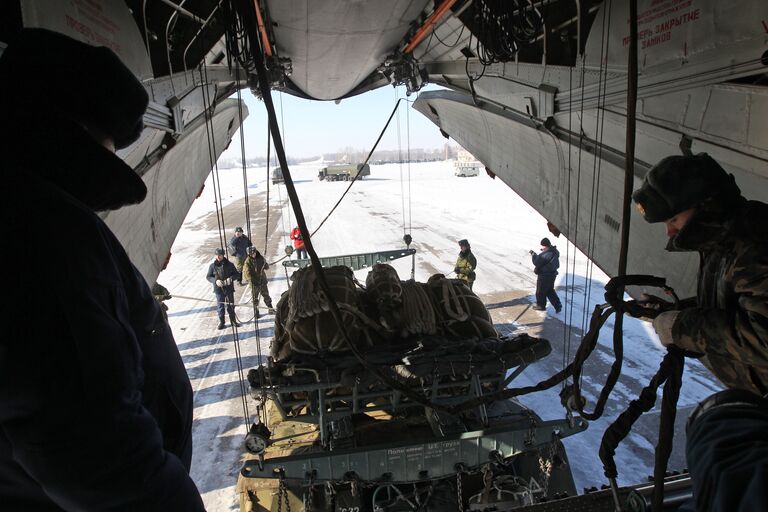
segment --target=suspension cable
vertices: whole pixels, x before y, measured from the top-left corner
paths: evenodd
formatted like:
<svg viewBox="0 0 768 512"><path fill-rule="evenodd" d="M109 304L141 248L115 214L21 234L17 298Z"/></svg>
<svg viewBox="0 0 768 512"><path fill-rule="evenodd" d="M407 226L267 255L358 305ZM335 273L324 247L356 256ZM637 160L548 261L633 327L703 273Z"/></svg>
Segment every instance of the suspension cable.
<svg viewBox="0 0 768 512"><path fill-rule="evenodd" d="M316 234L336 209L343 200L353 185L357 180L363 169L370 159L386 131L391 121L398 109L401 99L398 99L393 110L379 135L379 136L371 149L361 167L351 181L341 196L325 217L315 229L310 233L310 238ZM276 140L274 144L278 144Z"/></svg>
<svg viewBox="0 0 768 512"><path fill-rule="evenodd" d="M412 203L411 180L411 151L410 116L410 109L406 103L406 117L407 161L408 198L408 233L412 235ZM463 33L463 26L462 31Z"/></svg>
<svg viewBox="0 0 768 512"><path fill-rule="evenodd" d="M280 106L280 110L281 122L280 131L282 139L283 146L285 146L285 138L284 117L283 98L283 94L279 92ZM287 208L288 214L289 228L292 229L294 224L292 218L292 214L290 200L289 196Z"/></svg>
<svg viewBox="0 0 768 512"><path fill-rule="evenodd" d="M216 154L215 140L213 134L214 129L212 116L214 105L207 87L203 87L203 95L206 131L208 139L209 160L212 162L214 190L216 197L216 210L217 218L220 218L218 235L223 244L224 237L224 214L217 162L213 161ZM241 403L243 410L244 425L247 434L250 423L250 414L247 399L247 390L245 386L245 378L243 370L242 357L237 324L232 320L232 328L238 375ZM207 63L203 60L200 67L201 83L208 84ZM225 297L225 310L234 307Z"/></svg>
<svg viewBox="0 0 768 512"><path fill-rule="evenodd" d="M573 236L574 254L573 259L570 263L570 272L572 276L576 275L577 246L579 229L580 207L581 189L582 159L583 147L585 134L583 125L584 103L585 79L585 59L582 54L582 59L580 83L579 129L579 135L577 155L576 190L575 205L575 218L573 223L574 231ZM572 306L569 313L567 322L569 326L569 338L573 337L573 329L574 309L573 305L576 292L574 285L570 291L570 302ZM584 327L584 320L582 320L582 333L585 332ZM586 311L586 305L582 305L583 311ZM603 27L605 23L605 18L603 18Z"/></svg>
<svg viewBox="0 0 768 512"><path fill-rule="evenodd" d="M600 183L602 164L603 139L605 124L605 101L607 89L607 80L608 74L607 57L609 49L611 26L610 22L612 3L610 0L607 6L607 21L601 44L601 59L598 78L598 98L595 123L595 139L597 147L594 153L592 185L592 200L590 205L589 232L587 247L587 259L586 269L587 285L585 289L585 312L589 307L590 303L594 263L593 259L597 235L597 218L600 190ZM603 54L605 58L605 65L603 61Z"/></svg>
<svg viewBox="0 0 768 512"><path fill-rule="evenodd" d="M237 88L238 112L238 119L240 123L240 136L241 156L242 172L244 196L244 202L246 226L246 232L249 240L252 240L251 221L249 195L248 185L244 131L241 90L239 86ZM239 85L240 77L240 66L239 61L235 60L235 67L236 81Z"/></svg>
<svg viewBox="0 0 768 512"><path fill-rule="evenodd" d="M401 131L400 120L401 116L398 100L397 121L396 125L397 129L398 157L399 172L400 178L401 200L402 227L404 237L406 234L406 220L405 197L403 167L403 158L401 136ZM395 91L396 99L399 94L396 88Z"/></svg>
<svg viewBox="0 0 768 512"><path fill-rule="evenodd" d="M270 161L270 143L269 132L267 129L267 146L266 163L267 161L266 170L266 213L264 237L264 244L262 253L266 260L268 251L269 230L270 208L270 185L271 181L269 159Z"/></svg>
<svg viewBox="0 0 768 512"><path fill-rule="evenodd" d="M568 136L567 184L566 201L566 233L571 237L571 225L570 221L571 211L571 179L572 169L571 165L572 153L572 119L573 115L572 100L572 94L570 94L569 101ZM569 271L570 251L571 243L566 237L566 258L565 287L564 318L568 317L569 312L572 312L573 304L571 300L568 300L569 286L569 275L572 287L574 284L574 277ZM572 331L571 323L566 321L563 326L563 351L562 366L565 367L570 358ZM573 78L572 68L569 66L569 91L573 90L572 80ZM566 385L565 379L562 386ZM576 254L574 249L574 259Z"/></svg>

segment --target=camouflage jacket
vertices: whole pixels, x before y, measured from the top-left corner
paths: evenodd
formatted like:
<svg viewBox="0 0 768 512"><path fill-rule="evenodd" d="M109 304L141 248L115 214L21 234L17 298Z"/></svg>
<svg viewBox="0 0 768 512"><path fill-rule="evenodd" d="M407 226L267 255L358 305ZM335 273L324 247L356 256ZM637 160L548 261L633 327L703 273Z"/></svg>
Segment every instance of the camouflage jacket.
<svg viewBox="0 0 768 512"><path fill-rule="evenodd" d="M258 251L256 257L248 256L245 261L243 267L243 279L256 285L260 284L267 279L265 270L270 267L262 255Z"/></svg>
<svg viewBox="0 0 768 512"><path fill-rule="evenodd" d="M458 278L468 283L474 282L476 276L474 271L477 265L477 260L470 250L464 252L460 252L456 262L455 269Z"/></svg>
<svg viewBox="0 0 768 512"><path fill-rule="evenodd" d="M668 250L699 251L700 259L696 307L684 309L678 314L672 329L675 346L706 355L701 361L728 387L743 389L763 395L768 392L768 230L765 225L768 214L768 205L757 201L743 201L728 218L705 211L698 213L670 242Z"/></svg>

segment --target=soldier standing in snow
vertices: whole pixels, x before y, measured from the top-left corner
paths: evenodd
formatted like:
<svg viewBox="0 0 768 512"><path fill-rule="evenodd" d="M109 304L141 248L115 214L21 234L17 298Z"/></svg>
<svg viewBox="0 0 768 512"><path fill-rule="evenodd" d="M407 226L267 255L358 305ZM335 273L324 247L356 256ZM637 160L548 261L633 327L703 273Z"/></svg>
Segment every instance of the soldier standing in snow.
<svg viewBox="0 0 768 512"><path fill-rule="evenodd" d="M243 271L243 276L245 280L251 283L253 304L258 308L260 296L264 298L264 302L269 309L269 314L274 314L273 304L267 286L267 281L266 270L269 266L265 259L255 247L253 246L248 248L248 256L244 264ZM257 308L256 310L256 319L260 316Z"/></svg>
<svg viewBox="0 0 768 512"><path fill-rule="evenodd" d="M243 228L238 226L235 230L235 236L230 240L229 245L230 251L235 259L235 264L239 275L237 279L236 279L240 285L243 285L242 276L243 265L247 256L247 249L252 246L252 243L248 237L243 234Z"/></svg>
<svg viewBox="0 0 768 512"><path fill-rule="evenodd" d="M529 251L534 267L534 272L537 276L536 301L536 305L532 309L539 311L546 311L547 298L555 309L556 313L560 312L562 308L562 303L554 288L555 279L558 274L557 270L559 267L559 252L555 246L552 246L549 238L543 238L540 243L541 247L539 255L534 250Z"/></svg>
<svg viewBox="0 0 768 512"><path fill-rule="evenodd" d="M477 261L471 250L468 240L463 239L458 242L460 251L454 270L458 279L462 280L471 290L476 277L475 270L477 266Z"/></svg>
<svg viewBox="0 0 768 512"><path fill-rule="evenodd" d="M3 237L25 247L34 245L40 236L25 225L46 224L46 242L56 249L56 272L9 272L6 285L14 292L0 307L4 331L0 343L0 505L3 510L164 510L204 511L203 503L188 473L192 454L192 389L174 338L146 282L114 234L97 213L143 202L148 190L142 180L114 151L130 146L142 134L144 113L150 99L141 83L110 49L89 45L46 29L24 29L11 40L0 58L0 149L4 182L1 205ZM31 269L51 264L47 252L34 252L26 257ZM34 304L41 290L46 290L45 312L19 305ZM4 268L16 266L14 252L6 251Z"/></svg>
<svg viewBox="0 0 768 512"><path fill-rule="evenodd" d="M640 189L634 192L633 198L646 222L665 224L668 237L667 251L697 251L701 257L695 305L678 311L664 311L652 322L663 346L672 345L702 356L701 360L728 389L705 400L689 419L687 457L694 485L694 498L697 510L768 510L765 479L768 474L768 402L764 398L768 388L768 204L744 199L734 179L711 157L704 153L693 156L671 156L663 159L648 172Z"/></svg>
<svg viewBox="0 0 768 512"><path fill-rule="evenodd" d="M235 266L225 256L224 249L218 248L215 251L215 259L209 266L207 274L207 280L213 284L213 289L217 303L217 311L219 320L218 329L224 329L225 325L225 308L233 325L239 328L234 308L234 282L240 275Z"/></svg>

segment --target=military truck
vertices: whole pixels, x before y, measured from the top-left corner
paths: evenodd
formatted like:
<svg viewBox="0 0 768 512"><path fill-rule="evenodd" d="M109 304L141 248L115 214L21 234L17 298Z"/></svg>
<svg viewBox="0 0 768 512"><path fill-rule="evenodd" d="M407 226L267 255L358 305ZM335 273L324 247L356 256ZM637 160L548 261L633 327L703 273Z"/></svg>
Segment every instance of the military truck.
<svg viewBox="0 0 768 512"><path fill-rule="evenodd" d="M370 175L370 168L368 164L341 164L339 165L334 165L322 168L319 172L318 177L320 181L349 181L362 169L358 177L360 179Z"/></svg>

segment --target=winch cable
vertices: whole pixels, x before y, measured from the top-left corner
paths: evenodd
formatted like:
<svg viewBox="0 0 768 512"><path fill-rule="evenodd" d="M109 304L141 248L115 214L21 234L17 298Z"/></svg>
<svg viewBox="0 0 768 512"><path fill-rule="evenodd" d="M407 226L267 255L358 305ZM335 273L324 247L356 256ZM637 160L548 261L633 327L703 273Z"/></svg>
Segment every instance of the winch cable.
<svg viewBox="0 0 768 512"><path fill-rule="evenodd" d="M363 367L393 389L399 391L406 397L422 406L444 411L450 410L442 404L432 403L427 399L417 394L410 388L386 375L376 366L368 362L364 355L355 344L350 337L338 306L328 284L325 273L309 236L305 241L305 247L309 255L320 288L327 298L330 312L341 333L346 345ZM253 51L255 61L259 88L267 110L272 135L277 156L283 171L286 188L293 207L299 229L305 233L309 232L298 196L291 176L281 139L275 110L267 77L267 72L262 49ZM400 102L398 101L387 123L387 127L393 117ZM251 44L258 45L258 37L250 36ZM376 146L374 145L364 164L366 164ZM249 8L246 12L253 18L254 12ZM386 125L376 143L378 143L386 129ZM255 24L249 24L251 32ZM340 203L341 198L334 208ZM324 221L330 216L331 211ZM362 168L355 177L360 174Z"/></svg>
<svg viewBox="0 0 768 512"><path fill-rule="evenodd" d="M573 375L573 392L569 394L574 397L572 408L587 420L595 420L601 418L612 389L608 387L608 381L604 386L592 413L584 410L585 403L582 398L579 383L584 364L596 347L598 342L600 330L614 312L627 310L635 317L648 317L659 312L642 307L635 301L624 302L623 297L623 287L627 285L661 287L674 296L676 305L678 301L673 289L666 287L664 278L642 275L626 275L612 278L605 286L607 303L596 305L592 313L589 328L579 344L572 362L564 369L534 385L518 388L508 388L462 402L450 408L451 412L456 413L490 403L549 389ZM561 395L564 403L568 397Z"/></svg>
<svg viewBox="0 0 768 512"><path fill-rule="evenodd" d="M663 486L674 434L674 425L677 401L679 396L684 368L684 355L678 347L671 346L665 355L658 370L649 383L641 392L638 399L632 400L626 410L618 416L604 432L599 449L599 456L603 464L606 476L610 479L615 479L618 475L614 457L616 449L621 442L630 432L635 422L642 414L651 410L656 402L659 385L664 384L659 429L659 440L655 451L654 474L654 489L652 510L663 510ZM657 496L662 500L657 502Z"/></svg>
<svg viewBox="0 0 768 512"><path fill-rule="evenodd" d="M212 115L215 108L208 89L205 85L202 89L203 95L204 110L209 159L212 164L216 214L219 219L219 238L226 252L227 245L224 241L225 228L223 207L217 162L214 157L216 153L215 141L213 134L214 129ZM246 396L243 368L237 327L233 323L232 328L239 382L241 403L243 408L244 425L247 433L250 425L250 414ZM200 66L201 84L208 84L207 65L204 58Z"/></svg>
<svg viewBox="0 0 768 512"><path fill-rule="evenodd" d="M338 200L318 226L311 232L310 237L315 235L321 228L341 203L362 172L362 170L367 164L386 131L392 119L397 112L400 103L403 99L398 99L393 110L373 146L367 156L361 167L350 182L346 189ZM274 142L277 146L277 141ZM280 157L279 152L277 157Z"/></svg>

